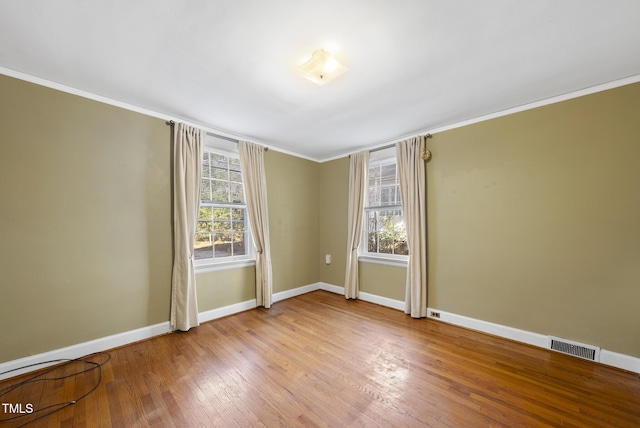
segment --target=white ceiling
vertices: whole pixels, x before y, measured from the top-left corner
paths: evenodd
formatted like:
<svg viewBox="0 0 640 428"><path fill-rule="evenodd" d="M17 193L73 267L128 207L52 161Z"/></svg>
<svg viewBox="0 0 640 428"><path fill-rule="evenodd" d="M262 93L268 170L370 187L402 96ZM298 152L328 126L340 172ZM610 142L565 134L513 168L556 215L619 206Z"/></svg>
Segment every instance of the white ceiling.
<svg viewBox="0 0 640 428"><path fill-rule="evenodd" d="M640 74L640 1L636 0L324 0L134 0L91 1L87 0L0 0L0 67L59 84L237 136L317 160L322 160L525 104ZM295 67L322 46L333 52L349 67L349 71L321 88L295 73Z"/></svg>

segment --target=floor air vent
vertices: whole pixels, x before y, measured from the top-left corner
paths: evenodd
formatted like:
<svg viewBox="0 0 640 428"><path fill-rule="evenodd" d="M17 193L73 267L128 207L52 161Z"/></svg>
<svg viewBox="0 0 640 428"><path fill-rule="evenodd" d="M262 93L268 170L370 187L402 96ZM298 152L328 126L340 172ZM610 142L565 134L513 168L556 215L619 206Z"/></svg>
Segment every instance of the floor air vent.
<svg viewBox="0 0 640 428"><path fill-rule="evenodd" d="M558 338L554 337L549 337L549 345L550 349L563 353L575 356L581 358L593 361L599 361L599 354L600 348L593 346Z"/></svg>

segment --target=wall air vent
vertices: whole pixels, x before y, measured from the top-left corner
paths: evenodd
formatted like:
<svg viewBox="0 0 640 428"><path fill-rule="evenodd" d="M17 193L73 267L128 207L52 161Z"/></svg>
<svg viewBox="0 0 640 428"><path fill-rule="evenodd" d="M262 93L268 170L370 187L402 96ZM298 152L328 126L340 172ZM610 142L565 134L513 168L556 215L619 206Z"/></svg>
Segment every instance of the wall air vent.
<svg viewBox="0 0 640 428"><path fill-rule="evenodd" d="M560 338L549 336L549 349L566 354L589 360L598 362L599 358L600 348L593 346Z"/></svg>

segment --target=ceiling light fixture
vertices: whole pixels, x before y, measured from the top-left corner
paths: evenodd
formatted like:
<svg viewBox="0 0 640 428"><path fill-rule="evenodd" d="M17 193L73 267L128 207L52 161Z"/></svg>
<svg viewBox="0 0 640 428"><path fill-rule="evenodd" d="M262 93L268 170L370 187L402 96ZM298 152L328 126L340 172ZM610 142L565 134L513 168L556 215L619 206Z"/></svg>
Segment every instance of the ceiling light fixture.
<svg viewBox="0 0 640 428"><path fill-rule="evenodd" d="M339 62L328 52L323 49L314 51L310 59L298 67L299 72L306 78L319 85L323 85L348 70L349 69Z"/></svg>

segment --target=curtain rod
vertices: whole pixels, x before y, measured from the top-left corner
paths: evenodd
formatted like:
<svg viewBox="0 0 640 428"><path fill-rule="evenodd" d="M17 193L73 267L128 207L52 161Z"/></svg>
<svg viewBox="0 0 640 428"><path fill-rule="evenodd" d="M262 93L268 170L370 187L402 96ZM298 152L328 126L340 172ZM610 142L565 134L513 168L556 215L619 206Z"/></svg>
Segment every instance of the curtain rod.
<svg viewBox="0 0 640 428"><path fill-rule="evenodd" d="M396 146L396 143L395 143L384 146L371 149L369 151L370 153L383 150L386 149L391 148ZM427 139L432 138L432 136L431 134L427 134L423 136Z"/></svg>
<svg viewBox="0 0 640 428"><path fill-rule="evenodd" d="M370 149L369 152L370 153L383 150L394 147L396 146L396 142L392 144L386 145L381 147L373 148L375 149ZM423 136L427 139L432 138L432 134L427 134ZM349 154L349 158L351 155L352 154Z"/></svg>
<svg viewBox="0 0 640 428"><path fill-rule="evenodd" d="M239 140L224 136L220 135L210 132L207 131L206 134L210 136L211 136L225 140L238 144ZM167 123L165 124L172 126L176 123L172 120L164 122ZM269 149L268 147L264 146L265 151L268 151Z"/></svg>

